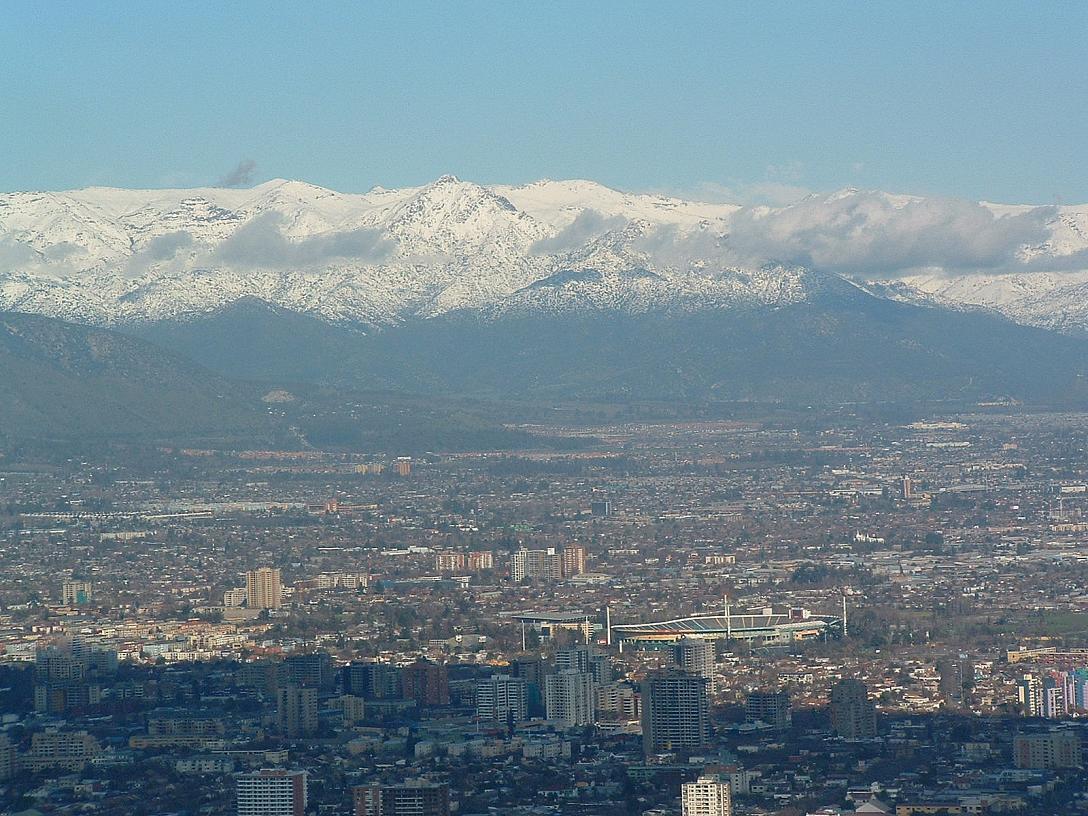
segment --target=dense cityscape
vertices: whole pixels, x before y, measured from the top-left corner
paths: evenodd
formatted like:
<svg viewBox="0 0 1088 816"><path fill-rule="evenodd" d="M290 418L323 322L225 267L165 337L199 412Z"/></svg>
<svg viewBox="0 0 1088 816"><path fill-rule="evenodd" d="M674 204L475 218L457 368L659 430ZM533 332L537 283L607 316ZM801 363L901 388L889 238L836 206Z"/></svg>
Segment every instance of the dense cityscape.
<svg viewBox="0 0 1088 816"><path fill-rule="evenodd" d="M5 0L1 8L0 181L0 816L1088 816L1088 2L808 2L192 0Z"/></svg>
<svg viewBox="0 0 1088 816"><path fill-rule="evenodd" d="M5 813L352 814L367 816L771 814L809 816L1088 812L1083 753L1088 733L1088 414L1030 412L999 404L938 416L779 410L728 419L671 420L627 414L517 427L550 443L524 450L393 456L327 452L101 447L77 457L43 448L12 448L0 461L0 807Z"/></svg>

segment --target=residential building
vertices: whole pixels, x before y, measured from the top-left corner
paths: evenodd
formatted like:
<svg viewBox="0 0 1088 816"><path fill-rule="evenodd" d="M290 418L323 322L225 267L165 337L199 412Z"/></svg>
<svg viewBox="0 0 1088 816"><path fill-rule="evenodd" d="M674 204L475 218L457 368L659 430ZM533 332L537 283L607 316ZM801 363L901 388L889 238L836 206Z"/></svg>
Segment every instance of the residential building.
<svg viewBox="0 0 1088 816"><path fill-rule="evenodd" d="M437 663L422 657L403 669L402 674L403 698L413 700L422 706L445 706L450 704L448 669L446 665Z"/></svg>
<svg viewBox="0 0 1088 816"><path fill-rule="evenodd" d="M696 781L684 783L681 787L682 816L731 816L732 812L730 784L722 776L712 774L699 776Z"/></svg>
<svg viewBox="0 0 1088 816"><path fill-rule="evenodd" d="M758 691L748 694L745 705L746 721L752 723L758 722L768 725L777 730L789 729L792 719L789 695L785 690L777 691Z"/></svg>
<svg viewBox="0 0 1088 816"><path fill-rule="evenodd" d="M494 568L494 557L492 551L473 551L468 553L468 560L467 564L469 572L479 572L485 570L489 570Z"/></svg>
<svg viewBox="0 0 1088 816"><path fill-rule="evenodd" d="M91 581L72 578L63 582L62 587L62 603L67 606L75 606L84 605L90 602L92 598L92 585Z"/></svg>
<svg viewBox="0 0 1088 816"><path fill-rule="evenodd" d="M279 609L282 605L283 587L279 568L263 567L246 573L247 601L249 608L264 609Z"/></svg>
<svg viewBox="0 0 1088 816"><path fill-rule="evenodd" d="M377 785L353 787L354 816L449 816L450 812L449 791L448 786L429 782L425 780L410 780L402 784L394 785Z"/></svg>
<svg viewBox="0 0 1088 816"><path fill-rule="evenodd" d="M476 714L478 719L512 724L525 720L527 716L527 703L526 684L524 680L506 675L494 675L487 679L478 681L476 685Z"/></svg>
<svg viewBox="0 0 1088 816"><path fill-rule="evenodd" d="M694 638L682 638L674 648L674 656L677 666L685 671L707 679L709 692L713 693L715 686L714 682L715 668L715 647L713 641Z"/></svg>
<svg viewBox="0 0 1088 816"><path fill-rule="evenodd" d="M318 728L317 707L317 690L312 687L289 684L279 690L277 696L277 729L284 735L290 737L310 736L316 733Z"/></svg>
<svg viewBox="0 0 1088 816"><path fill-rule="evenodd" d="M855 679L844 678L833 685L831 693L831 722L833 730L840 736L849 740L857 740L875 737L877 733L875 707L868 697L868 690L864 683Z"/></svg>
<svg viewBox="0 0 1088 816"><path fill-rule="evenodd" d="M1013 739L1013 755L1014 763L1017 768L1032 769L1052 769L1073 768L1082 766L1081 743L1078 735L1071 731L1057 731L1043 734L1018 735Z"/></svg>
<svg viewBox="0 0 1088 816"><path fill-rule="evenodd" d="M522 548L511 555L511 578L515 583L527 579L558 579L562 577L562 556L555 548L539 549L533 550Z"/></svg>
<svg viewBox="0 0 1088 816"><path fill-rule="evenodd" d="M74 772L82 770L88 762L101 753L101 748L98 740L86 731L67 732L63 731L46 731L32 734L30 751L21 758L20 767L33 774L47 769L60 769Z"/></svg>
<svg viewBox="0 0 1088 816"><path fill-rule="evenodd" d="M706 745L711 737L709 710L708 682L707 678L676 669L668 669L647 676L642 683L642 718L644 750L647 754L685 749L693 750Z"/></svg>
<svg viewBox="0 0 1088 816"><path fill-rule="evenodd" d="M563 577L570 577L586 573L587 557L587 552L585 546L574 544L564 546L561 556L561 572Z"/></svg>
<svg viewBox="0 0 1088 816"><path fill-rule="evenodd" d="M18 755L15 747L11 742L7 735L0 734L0 782L6 781L14 777L18 767Z"/></svg>
<svg viewBox="0 0 1088 816"><path fill-rule="evenodd" d="M277 769L263 769L256 772L239 775L236 779L237 816L303 816L307 803L307 775L305 771L296 771Z"/></svg>
<svg viewBox="0 0 1088 816"><path fill-rule="evenodd" d="M594 678L591 674L573 669L567 669L545 677L545 705L547 719L555 723L557 727L568 729L592 725L595 720L596 699Z"/></svg>

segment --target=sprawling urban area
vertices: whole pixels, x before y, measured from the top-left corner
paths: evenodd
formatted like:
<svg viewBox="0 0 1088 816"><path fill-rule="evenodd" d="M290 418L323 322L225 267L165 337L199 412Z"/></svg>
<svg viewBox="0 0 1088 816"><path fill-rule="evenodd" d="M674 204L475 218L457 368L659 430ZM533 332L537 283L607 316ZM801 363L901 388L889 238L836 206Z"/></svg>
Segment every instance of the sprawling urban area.
<svg viewBox="0 0 1088 816"><path fill-rule="evenodd" d="M648 816L1087 813L1088 677L1088 414L1034 413L1001 403L920 417L872 411L769 410L726 418L677 420L630 411L516 427L550 443L526 450L380 456L327 452L103 447L75 457L42 449L10 449L0 460L0 808L4 813L394 816Z"/></svg>

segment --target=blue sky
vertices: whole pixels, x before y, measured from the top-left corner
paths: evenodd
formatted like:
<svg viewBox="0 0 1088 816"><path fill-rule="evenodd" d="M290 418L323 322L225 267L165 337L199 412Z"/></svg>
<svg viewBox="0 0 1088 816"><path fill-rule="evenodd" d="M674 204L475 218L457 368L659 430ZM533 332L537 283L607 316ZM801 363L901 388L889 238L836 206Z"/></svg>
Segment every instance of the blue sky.
<svg viewBox="0 0 1088 816"><path fill-rule="evenodd" d="M486 184L581 176L631 190L660 190L717 199L778 200L804 190L849 186L1028 203L1088 202L1088 3L811 3L577 2L506 3L34 2L7 0L0 27L0 189L59 189L96 184L123 186L192 186L214 182L246 158L256 163L254 178L293 177L347 191L422 183L448 172Z"/></svg>

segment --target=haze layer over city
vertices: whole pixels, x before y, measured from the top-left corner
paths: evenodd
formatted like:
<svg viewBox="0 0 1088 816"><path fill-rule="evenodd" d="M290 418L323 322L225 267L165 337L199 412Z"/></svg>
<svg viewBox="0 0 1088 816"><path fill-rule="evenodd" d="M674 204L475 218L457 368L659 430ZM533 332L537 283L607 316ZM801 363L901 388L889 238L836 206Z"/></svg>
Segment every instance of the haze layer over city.
<svg viewBox="0 0 1088 816"><path fill-rule="evenodd" d="M1088 813L1088 107L1083 4L433 4L15 3L4 5L0 204L0 813L28 816L806 816Z"/></svg>

